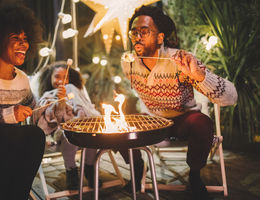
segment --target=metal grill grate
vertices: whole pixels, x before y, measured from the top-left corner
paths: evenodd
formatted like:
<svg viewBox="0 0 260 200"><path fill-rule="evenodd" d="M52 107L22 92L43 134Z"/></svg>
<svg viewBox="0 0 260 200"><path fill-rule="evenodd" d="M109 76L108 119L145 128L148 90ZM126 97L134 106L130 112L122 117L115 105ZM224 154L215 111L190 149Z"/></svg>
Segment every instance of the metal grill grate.
<svg viewBox="0 0 260 200"><path fill-rule="evenodd" d="M139 132L155 130L165 128L170 126L174 123L173 122L164 118L146 115L125 115L125 120L129 128L130 127L135 127L135 128L133 132ZM105 127L104 116L97 116L99 117L94 117L75 119L70 120L64 123L62 123L62 128L65 130L76 132L87 133L97 134L101 134L103 129L105 129ZM113 115L112 118L120 119L120 115ZM117 133L126 133L131 131L121 131Z"/></svg>

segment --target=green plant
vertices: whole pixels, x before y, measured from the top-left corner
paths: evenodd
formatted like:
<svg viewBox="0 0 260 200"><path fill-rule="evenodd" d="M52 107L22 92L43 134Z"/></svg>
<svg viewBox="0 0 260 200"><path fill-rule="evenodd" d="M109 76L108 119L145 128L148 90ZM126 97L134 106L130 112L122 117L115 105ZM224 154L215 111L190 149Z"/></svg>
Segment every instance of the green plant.
<svg viewBox="0 0 260 200"><path fill-rule="evenodd" d="M197 0L204 15L205 22L209 24L211 31L219 40L215 57L211 61L216 67L216 73L231 80L234 84L238 92L238 98L237 105L224 108L224 132L227 136L228 142L237 137L248 138L248 142L252 142L254 137L257 133L259 126L258 116L260 103L259 96L259 80L260 64L259 60L260 50L260 25L259 27L260 16L259 12L260 6L260 2L256 0L250 0L246 1L240 0Z"/></svg>

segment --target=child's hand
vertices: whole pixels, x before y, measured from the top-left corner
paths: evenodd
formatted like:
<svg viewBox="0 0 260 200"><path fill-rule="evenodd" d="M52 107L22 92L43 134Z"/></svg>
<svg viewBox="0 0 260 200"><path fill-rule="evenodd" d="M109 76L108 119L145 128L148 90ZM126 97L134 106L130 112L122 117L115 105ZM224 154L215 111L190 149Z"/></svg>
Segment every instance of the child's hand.
<svg viewBox="0 0 260 200"><path fill-rule="evenodd" d="M64 85L59 85L57 89L58 91L57 90L57 95L58 99L61 99L66 97L66 89Z"/></svg>

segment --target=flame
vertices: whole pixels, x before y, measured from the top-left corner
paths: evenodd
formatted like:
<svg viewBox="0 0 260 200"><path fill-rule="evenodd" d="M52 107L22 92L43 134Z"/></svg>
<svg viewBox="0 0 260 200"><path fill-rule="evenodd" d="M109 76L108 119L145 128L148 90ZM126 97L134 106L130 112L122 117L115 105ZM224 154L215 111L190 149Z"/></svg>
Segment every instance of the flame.
<svg viewBox="0 0 260 200"><path fill-rule="evenodd" d="M114 94L116 95L114 99L115 101L119 102L118 108L119 112L120 113L118 113L112 105L104 104L102 104L102 109L103 107L105 115L104 117L104 121L105 125L103 129L101 126L101 128L102 133L108 133L127 132L134 131L135 127L129 127L125 119L125 115L124 115L122 110L122 106L125 100L125 96L121 94ZM119 118L111 116L111 113L119 114L119 117Z"/></svg>

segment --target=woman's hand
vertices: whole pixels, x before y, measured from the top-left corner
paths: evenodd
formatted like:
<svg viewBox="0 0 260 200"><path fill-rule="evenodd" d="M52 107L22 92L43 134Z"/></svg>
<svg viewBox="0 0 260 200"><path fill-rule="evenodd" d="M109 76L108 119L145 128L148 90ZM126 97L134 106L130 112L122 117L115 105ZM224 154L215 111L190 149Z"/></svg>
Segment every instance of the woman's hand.
<svg viewBox="0 0 260 200"><path fill-rule="evenodd" d="M192 79L200 82L204 80L205 76L205 72L198 64L198 62L196 58L191 54L183 50L179 50L173 55L172 59L178 66L178 70L182 71L183 74L191 78Z"/></svg>
<svg viewBox="0 0 260 200"><path fill-rule="evenodd" d="M66 97L66 89L64 85L59 85L57 89L58 91L57 90L57 95L58 99L61 99Z"/></svg>
<svg viewBox="0 0 260 200"><path fill-rule="evenodd" d="M14 108L14 113L15 117L18 122L23 122L27 117L32 115L32 109L30 107L21 105L16 105Z"/></svg>

